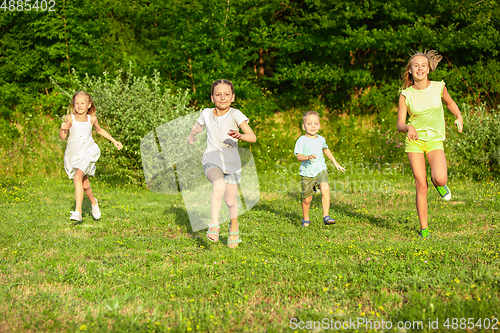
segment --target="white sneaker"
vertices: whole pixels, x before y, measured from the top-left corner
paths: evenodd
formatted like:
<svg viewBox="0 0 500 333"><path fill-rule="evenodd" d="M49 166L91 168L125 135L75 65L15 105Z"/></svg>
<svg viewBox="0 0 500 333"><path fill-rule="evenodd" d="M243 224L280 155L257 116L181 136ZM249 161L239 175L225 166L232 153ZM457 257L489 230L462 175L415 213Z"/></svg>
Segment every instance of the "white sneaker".
<svg viewBox="0 0 500 333"><path fill-rule="evenodd" d="M100 211L98 203L96 197L95 199L97 203L96 205L92 205L92 215L94 218L95 219L99 219L101 216L101 211Z"/></svg>
<svg viewBox="0 0 500 333"><path fill-rule="evenodd" d="M71 212L70 220L78 221L82 221L82 217L80 212L78 211L71 211L70 214Z"/></svg>

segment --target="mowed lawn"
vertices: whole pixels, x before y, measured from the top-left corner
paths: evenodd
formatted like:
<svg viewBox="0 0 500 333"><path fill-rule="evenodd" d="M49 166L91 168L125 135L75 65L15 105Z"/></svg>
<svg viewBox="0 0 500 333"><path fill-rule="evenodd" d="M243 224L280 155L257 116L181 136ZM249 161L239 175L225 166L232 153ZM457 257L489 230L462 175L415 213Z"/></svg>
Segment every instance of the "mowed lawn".
<svg viewBox="0 0 500 333"><path fill-rule="evenodd" d="M297 176L288 172L264 172L259 175L261 196L258 204L240 217L242 242L236 250L227 248L227 223L223 224L219 243L208 242L203 231L192 233L182 196L154 194L142 187L116 184L99 178L90 180L100 203L103 218L95 221L90 214L90 202L85 198L83 223L69 221L69 211L74 209L74 185L65 178L4 180L0 186L0 332L130 332L285 332L360 331L432 332L443 331L491 331L499 328L500 244L500 186L497 180L478 182L450 177L449 184L454 197L451 202L441 201L433 187L428 191L431 238L424 241L417 236L419 229L414 200L414 184L410 171L382 172L332 173L330 177L332 192L331 216L337 220L337 225L325 226L321 223L321 195L314 196L310 228L302 228Z"/></svg>

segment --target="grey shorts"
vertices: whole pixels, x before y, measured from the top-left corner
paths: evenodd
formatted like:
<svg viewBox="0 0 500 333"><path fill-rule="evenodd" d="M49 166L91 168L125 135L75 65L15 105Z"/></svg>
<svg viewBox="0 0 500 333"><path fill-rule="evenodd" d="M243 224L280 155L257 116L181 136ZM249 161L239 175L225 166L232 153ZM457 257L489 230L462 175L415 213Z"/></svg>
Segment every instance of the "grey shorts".
<svg viewBox="0 0 500 333"><path fill-rule="evenodd" d="M206 176L209 170L215 168L219 169L223 174L224 182L227 184L234 184L236 185L240 183L241 179L241 172L238 172L229 174L223 173L221 169L216 165L210 163L206 163L208 164L203 165L203 169Z"/></svg>

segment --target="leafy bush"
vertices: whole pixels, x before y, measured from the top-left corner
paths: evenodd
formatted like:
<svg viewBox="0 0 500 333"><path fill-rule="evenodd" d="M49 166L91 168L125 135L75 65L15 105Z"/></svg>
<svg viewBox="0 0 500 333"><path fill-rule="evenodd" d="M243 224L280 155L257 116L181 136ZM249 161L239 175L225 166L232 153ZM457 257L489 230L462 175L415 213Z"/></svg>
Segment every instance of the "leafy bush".
<svg viewBox="0 0 500 333"><path fill-rule="evenodd" d="M22 177L30 175L42 176L40 175L58 174L64 170L62 163L63 159L60 138L56 135L50 134L57 134L57 124L54 119L44 114L46 110L36 106L23 108L23 113L11 114L15 120L8 122L0 118L0 161L0 168L2 171L2 177Z"/></svg>
<svg viewBox="0 0 500 333"><path fill-rule="evenodd" d="M41 175L58 174L63 170L62 163L61 143L57 133L58 122L54 120L60 112L62 105L68 101L57 94L42 94L29 92L13 84L6 84L0 87L0 100L4 101L0 107L0 167L3 177L16 177L30 175L43 176Z"/></svg>
<svg viewBox="0 0 500 333"><path fill-rule="evenodd" d="M84 90L92 96L97 109L97 117L100 123L114 138L122 143L124 147L119 151L106 139L94 134L94 138L102 150L98 167L105 168L101 176L108 177L118 177L132 183L140 183L143 178L140 144L143 137L148 133L164 123L193 111L192 107L188 107L189 99L188 90L180 90L174 91L163 88L159 73L155 70L152 78L134 76L132 63L128 69L123 80L123 71L119 69L113 79L105 71L102 77L90 77L87 73L84 79L80 80L77 72L73 69L72 78L72 94L77 91Z"/></svg>
<svg viewBox="0 0 500 333"><path fill-rule="evenodd" d="M464 119L464 128L463 133L459 133L455 130L448 130L450 138L448 145L450 151L451 171L455 171L462 175L476 179L498 177L500 173L500 107L488 110L484 104L481 107L473 108L464 104L461 111Z"/></svg>
<svg viewBox="0 0 500 333"><path fill-rule="evenodd" d="M407 156L404 152L405 142L405 136L395 130L395 126L391 129L383 130L380 128L376 128L370 131L368 135L372 137L371 145L365 149L372 151L371 162L382 164L389 164L407 162Z"/></svg>

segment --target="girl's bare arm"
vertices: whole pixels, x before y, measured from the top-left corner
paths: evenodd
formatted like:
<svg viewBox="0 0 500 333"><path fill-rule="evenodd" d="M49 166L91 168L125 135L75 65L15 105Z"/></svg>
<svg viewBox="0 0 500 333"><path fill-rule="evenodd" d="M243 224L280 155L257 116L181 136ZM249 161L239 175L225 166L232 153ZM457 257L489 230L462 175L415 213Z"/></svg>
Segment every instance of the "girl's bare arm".
<svg viewBox="0 0 500 333"><path fill-rule="evenodd" d="M64 121L61 125L59 132L59 135L61 140L65 140L72 125L72 119L70 115L66 115Z"/></svg>
<svg viewBox="0 0 500 333"><path fill-rule="evenodd" d="M195 136L203 131L204 126L196 122L197 123L193 126L189 136L187 140L189 144L193 145L196 140L197 140Z"/></svg>
<svg viewBox="0 0 500 333"><path fill-rule="evenodd" d="M242 134L238 131L232 130L228 131L230 132L227 134L236 139L241 140L252 143L256 142L257 139L256 136L248 124L248 121L244 121L244 122L240 124L240 127L244 133L245 134Z"/></svg>
<svg viewBox="0 0 500 333"><path fill-rule="evenodd" d="M457 105L451 97L448 92L445 85L443 92L443 100L445 104L452 113L456 118L455 123L458 129L458 132L462 133L463 127L463 119L459 109Z"/></svg>
<svg viewBox="0 0 500 333"><path fill-rule="evenodd" d="M116 140L105 130L100 126L98 122L97 117L93 116L91 118L91 122L92 122L95 129L98 134L99 134L113 143L118 150L120 150L123 146L121 143Z"/></svg>

